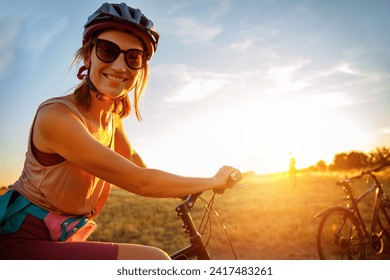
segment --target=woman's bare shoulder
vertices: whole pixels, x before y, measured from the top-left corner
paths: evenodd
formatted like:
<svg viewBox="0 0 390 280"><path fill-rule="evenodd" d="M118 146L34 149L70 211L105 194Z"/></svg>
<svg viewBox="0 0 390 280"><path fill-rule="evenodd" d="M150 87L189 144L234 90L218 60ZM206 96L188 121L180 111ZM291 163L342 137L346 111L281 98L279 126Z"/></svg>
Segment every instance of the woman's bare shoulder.
<svg viewBox="0 0 390 280"><path fill-rule="evenodd" d="M74 128L75 126L80 128L84 126L81 121L70 108L61 103L54 102L41 107L38 111L36 116L35 125L41 133L51 135L56 131Z"/></svg>

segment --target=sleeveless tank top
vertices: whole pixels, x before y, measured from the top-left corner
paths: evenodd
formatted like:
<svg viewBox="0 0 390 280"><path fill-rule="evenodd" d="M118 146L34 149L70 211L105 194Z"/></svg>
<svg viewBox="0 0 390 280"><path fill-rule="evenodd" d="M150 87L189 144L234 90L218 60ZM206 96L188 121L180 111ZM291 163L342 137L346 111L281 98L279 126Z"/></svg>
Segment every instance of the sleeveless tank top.
<svg viewBox="0 0 390 280"><path fill-rule="evenodd" d="M84 215L90 218L94 218L100 213L104 206L110 193L111 185L104 181L74 165L65 159L65 160L57 164L46 166L42 165L35 157L32 150L32 134L35 121L37 113L31 127L23 171L20 177L10 188L18 192L36 205L53 212L64 215ZM53 98L44 102L38 107L37 112L43 107L55 103L59 103L65 106L72 111L77 118L87 127L86 121L76 106L70 101L63 98ZM114 118L112 118L112 131L111 142L108 148L113 149L114 129Z"/></svg>

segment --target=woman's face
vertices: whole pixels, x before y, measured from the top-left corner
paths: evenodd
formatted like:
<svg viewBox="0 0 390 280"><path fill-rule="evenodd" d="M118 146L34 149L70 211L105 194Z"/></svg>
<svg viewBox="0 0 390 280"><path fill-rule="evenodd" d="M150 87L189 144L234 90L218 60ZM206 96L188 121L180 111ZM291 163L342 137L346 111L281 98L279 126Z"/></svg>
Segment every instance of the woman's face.
<svg viewBox="0 0 390 280"><path fill-rule="evenodd" d="M105 95L115 98L127 94L135 85L139 74L141 70L134 70L128 67L125 61L124 53L121 53L113 62L105 63L96 56L96 44L94 44L91 53L90 58L86 58L84 62L87 68L91 68L89 75L92 82L95 86L97 90ZM128 33L116 30L108 30L98 35L98 39L103 39L114 43L119 46L121 50L136 49L143 50L141 41L137 38Z"/></svg>

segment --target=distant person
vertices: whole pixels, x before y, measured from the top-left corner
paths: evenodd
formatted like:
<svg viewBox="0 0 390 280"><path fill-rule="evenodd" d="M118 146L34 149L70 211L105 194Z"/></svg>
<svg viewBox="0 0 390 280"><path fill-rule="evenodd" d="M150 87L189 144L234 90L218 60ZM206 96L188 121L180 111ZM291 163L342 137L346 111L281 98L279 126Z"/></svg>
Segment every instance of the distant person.
<svg viewBox="0 0 390 280"><path fill-rule="evenodd" d="M102 211L110 192L111 184L141 196L166 198L183 196L208 190L221 190L233 186L229 179L230 175L238 170L232 167L223 166L214 176L203 178L179 176L155 169L149 169L131 145L124 131L122 119L128 116L133 108L136 117L140 120L139 101L148 81L148 62L157 49L159 34L153 30L153 23L140 10L129 7L125 4L111 4L105 3L88 19L84 30L82 46L76 53L75 63L82 61L84 65L79 69L78 76L82 81L72 94L47 100L39 106L31 128L23 172L20 177L0 199L0 259L169 259L168 255L158 248L141 245L83 241L96 226L92 221ZM129 91L133 91L134 104L130 104Z"/></svg>
<svg viewBox="0 0 390 280"><path fill-rule="evenodd" d="M297 185L296 168L296 160L290 153L289 171L288 169L290 180L293 186L296 187Z"/></svg>

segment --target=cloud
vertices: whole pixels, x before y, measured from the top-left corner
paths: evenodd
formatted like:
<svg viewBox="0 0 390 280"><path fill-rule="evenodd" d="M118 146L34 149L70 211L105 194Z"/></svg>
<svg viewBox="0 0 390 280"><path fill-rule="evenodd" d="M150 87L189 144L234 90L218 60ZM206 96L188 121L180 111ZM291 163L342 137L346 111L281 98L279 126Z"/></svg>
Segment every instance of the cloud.
<svg viewBox="0 0 390 280"><path fill-rule="evenodd" d="M296 73L305 66L311 63L311 61L306 59L302 59L290 64L279 66L271 66L268 70L267 75L266 73L265 79L272 81L275 87L274 90L277 91L287 92L305 88L311 85L312 83L311 79L307 77L302 77L304 78L297 77Z"/></svg>
<svg viewBox="0 0 390 280"><path fill-rule="evenodd" d="M0 16L0 78L4 76L6 71L10 68L14 66L18 50L28 52L28 57L34 59L38 59L40 55L46 48L66 27L69 21L67 17L62 17L53 15L37 14L32 15L33 12L28 10L19 12L11 16L6 14Z"/></svg>
<svg viewBox="0 0 390 280"><path fill-rule="evenodd" d="M8 68L13 64L15 55L16 35L20 27L20 23L18 21L7 18L0 18L0 79L4 75Z"/></svg>
<svg viewBox="0 0 390 280"><path fill-rule="evenodd" d="M274 93L281 94L291 92L295 92L311 94L325 92L350 92L350 94L358 92L362 93L361 98L366 95L363 88L358 85L370 85L374 88L376 84L383 82L387 78L380 73L372 72L365 72L351 62L347 61L342 61L336 62L332 65L322 65L321 61L304 58L297 58L294 62L283 64L277 64L271 60L268 61L270 65L263 78L271 83L270 93ZM357 89L352 87L360 87Z"/></svg>
<svg viewBox="0 0 390 280"><path fill-rule="evenodd" d="M246 39L246 40L234 42L230 45L229 49L237 51L241 53L243 53L254 47L254 41L251 39Z"/></svg>
<svg viewBox="0 0 390 280"><path fill-rule="evenodd" d="M350 63L342 62L336 66L334 70L337 71L347 74L359 76L363 75L356 70L354 69L353 68Z"/></svg>
<svg viewBox="0 0 390 280"><path fill-rule="evenodd" d="M21 37L22 44L20 47L26 51L32 52L36 57L40 55L52 41L65 29L69 22L68 18L66 17L40 16L41 17L35 17L31 20L25 23L24 31Z"/></svg>
<svg viewBox="0 0 390 280"><path fill-rule="evenodd" d="M269 59L276 59L280 57L276 49L276 47L272 46L265 46L267 47L260 48L260 50L258 52L259 55L264 58Z"/></svg>
<svg viewBox="0 0 390 280"><path fill-rule="evenodd" d="M166 98L165 101L172 104L179 103L184 103L200 101L223 90L231 84L231 77L228 75L224 75L210 72L206 72L203 70L196 69L183 65L171 65L169 66L160 66L153 70L156 73L157 79L166 80L169 78L171 82L168 89L165 91L170 93Z"/></svg>
<svg viewBox="0 0 390 280"><path fill-rule="evenodd" d="M217 25L211 25L199 19L189 16L184 16L171 19L165 20L161 29L166 33L179 37L182 43L186 44L197 43L201 43L206 42L211 40L215 37L222 32L222 27Z"/></svg>
<svg viewBox="0 0 390 280"><path fill-rule="evenodd" d="M249 53L252 57L259 57L267 59L276 59L280 57L277 51L277 46L270 45L266 46L262 46L261 43L262 44L264 40L259 38L249 38L245 39L239 40L232 42L228 48L230 50L235 51L241 54Z"/></svg>
<svg viewBox="0 0 390 280"><path fill-rule="evenodd" d="M175 3L163 11L164 13L159 20L158 28L161 32L178 37L183 44L202 43L212 40L223 31L223 25L221 20L221 17L229 11L230 7L230 2L217 0L216 1L206 0L201 1L197 0L198 1L184 1L179 3ZM206 6L208 7L206 11L199 13L199 9Z"/></svg>

